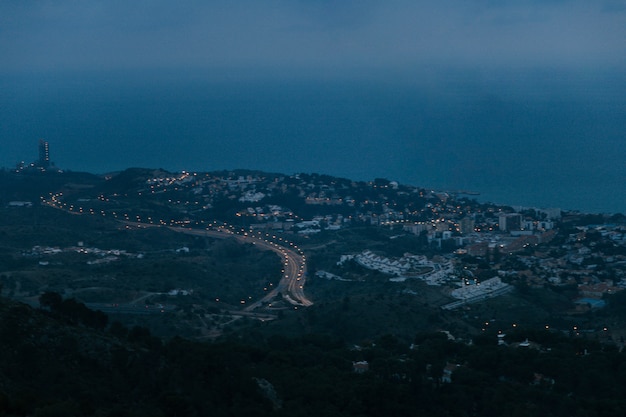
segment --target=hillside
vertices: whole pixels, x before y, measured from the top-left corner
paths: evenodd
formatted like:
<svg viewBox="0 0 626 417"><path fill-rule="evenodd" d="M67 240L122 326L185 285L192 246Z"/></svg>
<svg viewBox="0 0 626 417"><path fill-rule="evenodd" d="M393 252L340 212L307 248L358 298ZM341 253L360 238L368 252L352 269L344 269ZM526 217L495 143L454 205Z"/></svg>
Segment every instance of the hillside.
<svg viewBox="0 0 626 417"><path fill-rule="evenodd" d="M367 183L316 174L285 175L246 171L203 173L177 173L137 168L101 177L77 173L2 173L0 248L0 415L72 416L215 415L346 415L519 416L621 415L624 405L620 393L624 389L626 314L623 308L626 249L624 218L505 207L479 203L464 197L377 179ZM495 282L497 292L479 292Z"/></svg>
<svg viewBox="0 0 626 417"><path fill-rule="evenodd" d="M626 237L623 215L603 216L529 208L517 212L509 207L478 203L461 195L400 184L382 178L363 183L321 174L282 174L240 170L196 173L134 168L102 176L81 173L1 172L4 206L0 208L4 220L0 228L0 278L4 295L35 305L38 294L51 290L105 312L129 326L146 326L163 338L178 335L205 340L254 328L267 334L329 333L356 343L390 333L408 342L415 332L445 329L466 339L486 330L484 323L496 319L500 330L517 324L541 328L547 324L566 333L575 327L605 337L604 327L610 326L612 342L620 344L626 334L626 321L612 309L602 309L621 288L626 274ZM480 283L497 282L504 294L448 310L441 307L458 303L460 292L480 291Z"/></svg>
<svg viewBox="0 0 626 417"><path fill-rule="evenodd" d="M208 345L177 338L162 342L143 327L125 328L115 321L105 331L88 327L59 312L38 311L22 304L0 299L0 415L13 416L197 416L201 415L232 416L340 416L418 415L435 416L554 416L587 415L620 416L626 404L621 393L626 387L626 355L593 341L575 340L554 333L519 329L506 336L510 346L497 346L495 336L477 338L473 345L451 340L444 333L420 333L409 347L388 334L365 345L347 348L342 341L331 337L311 334L293 338L281 336L259 337L249 344L231 337ZM521 341L532 339L531 347L522 347Z"/></svg>

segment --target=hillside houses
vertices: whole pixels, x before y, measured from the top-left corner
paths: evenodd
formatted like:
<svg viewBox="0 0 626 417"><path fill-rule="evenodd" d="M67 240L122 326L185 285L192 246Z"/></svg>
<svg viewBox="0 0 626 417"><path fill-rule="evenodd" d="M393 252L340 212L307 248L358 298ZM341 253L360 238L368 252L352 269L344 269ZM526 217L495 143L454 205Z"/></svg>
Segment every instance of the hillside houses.
<svg viewBox="0 0 626 417"><path fill-rule="evenodd" d="M395 282L400 282L412 278L420 279L431 285L441 285L449 280L454 271L451 260L443 260L440 262L435 262L423 256L405 254L402 258L396 259L390 259L385 257L379 256L368 250L366 250L361 253L356 255L346 255L342 256L339 264L352 259L360 265L368 269L375 270L391 276L390 281Z"/></svg>

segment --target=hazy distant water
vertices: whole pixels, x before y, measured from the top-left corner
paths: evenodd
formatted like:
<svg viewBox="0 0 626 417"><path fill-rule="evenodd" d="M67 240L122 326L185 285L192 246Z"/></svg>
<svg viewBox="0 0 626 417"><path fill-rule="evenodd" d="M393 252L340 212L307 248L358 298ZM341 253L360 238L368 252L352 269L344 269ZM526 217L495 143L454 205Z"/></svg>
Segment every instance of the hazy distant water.
<svg viewBox="0 0 626 417"><path fill-rule="evenodd" d="M363 180L381 177L421 186L442 189L464 189L481 192L480 199L509 204L567 208L593 212L626 212L626 84L622 78L551 80L549 76L488 81L459 74L449 74L434 82L362 82L229 81L216 83L170 77L52 77L0 77L0 166L10 167L20 160L33 161L37 156L37 140L42 137L50 142L52 159L64 169L106 172L133 166L160 167L172 170L208 170L246 168L288 173L317 172Z"/></svg>

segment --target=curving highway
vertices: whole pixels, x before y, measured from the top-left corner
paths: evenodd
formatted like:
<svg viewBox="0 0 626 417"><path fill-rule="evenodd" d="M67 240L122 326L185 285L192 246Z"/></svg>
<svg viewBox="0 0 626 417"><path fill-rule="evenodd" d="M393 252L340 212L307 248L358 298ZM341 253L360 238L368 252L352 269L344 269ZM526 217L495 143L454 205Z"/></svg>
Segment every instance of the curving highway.
<svg viewBox="0 0 626 417"><path fill-rule="evenodd" d="M247 306L244 310L249 312L268 303L280 293L291 305L308 307L313 304L304 293L304 287L306 280L306 258L302 251L293 244L273 235L257 233L247 232L243 229L237 233L232 226L224 224L219 226L214 221L215 227L203 229L195 229L184 227L182 224L178 226L167 226L166 222L162 220L155 223L151 221L147 223L139 221L131 221L128 215L123 215L125 219L117 219L128 226L145 227L167 227L173 231L198 236L212 237L222 239L230 237L234 238L241 242L250 242L262 249L275 251L280 257L283 264L282 275L278 285L261 299ZM42 203L69 213L78 215L83 214L97 214L94 209L75 207L62 202L62 193L52 194L48 199L42 198ZM106 216L104 211L100 210L101 215Z"/></svg>
<svg viewBox="0 0 626 417"><path fill-rule="evenodd" d="M231 237L241 242L246 242L255 244L260 249L275 251L281 258L283 265L282 275L278 285L271 291L259 300L246 306L245 311L251 311L268 303L281 293L288 302L295 306L309 306L314 303L308 299L304 293L304 287L306 280L306 258L304 254L286 246L280 245L268 239L264 239L261 235L255 235L251 233L236 233L230 229L225 227L219 227L216 229L206 229L202 230L170 226L169 229L173 231L197 236L210 237L222 239Z"/></svg>

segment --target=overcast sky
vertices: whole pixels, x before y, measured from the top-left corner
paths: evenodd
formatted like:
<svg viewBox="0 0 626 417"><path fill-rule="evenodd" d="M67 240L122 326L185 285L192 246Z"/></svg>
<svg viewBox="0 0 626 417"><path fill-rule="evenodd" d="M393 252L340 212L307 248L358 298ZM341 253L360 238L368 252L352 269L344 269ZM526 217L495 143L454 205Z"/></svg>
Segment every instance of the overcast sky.
<svg viewBox="0 0 626 417"><path fill-rule="evenodd" d="M227 1L105 0L2 0L0 4L0 55L2 71L35 71L155 69L206 69L211 70L254 69L299 72L317 72L327 75L365 71L414 71L424 67L523 68L577 69L590 70L605 69L626 70L626 0L358 0Z"/></svg>

